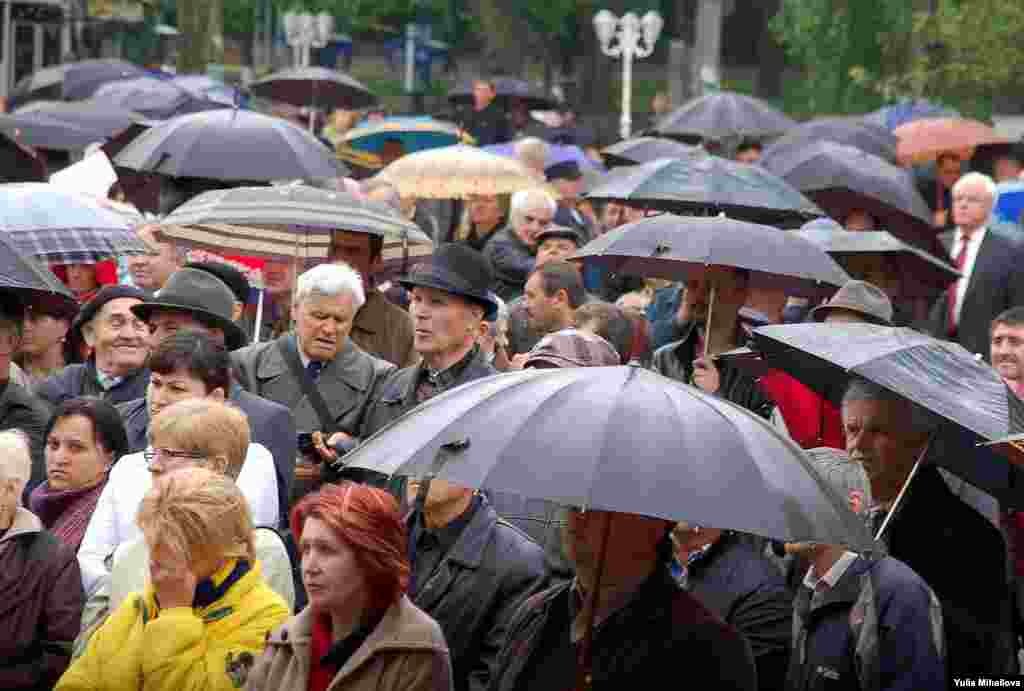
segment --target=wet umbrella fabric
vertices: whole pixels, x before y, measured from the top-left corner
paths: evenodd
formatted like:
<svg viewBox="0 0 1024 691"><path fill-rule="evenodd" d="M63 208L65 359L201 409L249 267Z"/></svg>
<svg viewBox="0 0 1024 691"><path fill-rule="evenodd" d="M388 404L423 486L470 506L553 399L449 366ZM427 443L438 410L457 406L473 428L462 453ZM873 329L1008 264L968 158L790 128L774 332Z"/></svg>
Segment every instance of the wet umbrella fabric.
<svg viewBox="0 0 1024 691"><path fill-rule="evenodd" d="M854 232L828 229L803 229L795 232L800 236L819 246L842 264L845 257L867 254L878 254L891 255L899 267L899 274L907 297L935 297L960 277L960 273L950 264L925 251L904 242L885 231Z"/></svg>
<svg viewBox="0 0 1024 691"><path fill-rule="evenodd" d="M762 138L780 135L796 126L796 122L763 101L746 95L730 92L721 92L703 96L693 100L668 114L656 123L652 130L655 135L682 138L698 138L712 140L719 140L727 138Z"/></svg>
<svg viewBox="0 0 1024 691"><path fill-rule="evenodd" d="M135 123L146 122L146 117L137 111L92 99L70 102L56 101L34 101L18 109L12 115L65 123L76 128L94 132L104 139L109 139Z"/></svg>
<svg viewBox="0 0 1024 691"><path fill-rule="evenodd" d="M231 86L205 75L183 75L172 78L173 83L197 97L203 100L210 101L226 106L245 105L246 97L238 87Z"/></svg>
<svg viewBox="0 0 1024 691"><path fill-rule="evenodd" d="M155 126L139 136L118 153L113 161L115 165L138 171L156 173L167 176L200 178L225 181L262 181L331 178L343 175L348 171L327 147L308 132L282 119L247 111L231 109L220 109L178 117Z"/></svg>
<svg viewBox="0 0 1024 691"><path fill-rule="evenodd" d="M594 367L553 370L530 370L494 376L453 389L425 403L379 432L350 454L346 464L390 475L433 475L460 485L511 493L583 508L645 515L755 533L787 541L814 541L851 544L856 549L872 547L870 537L844 501L815 476L801 450L764 421L727 401L637 367Z"/></svg>
<svg viewBox="0 0 1024 691"><path fill-rule="evenodd" d="M917 100L907 100L891 105L883 107L864 116L865 121L884 127L890 131L894 131L902 125L920 119L936 117L959 117L959 113L953 109L922 99Z"/></svg>
<svg viewBox="0 0 1024 691"><path fill-rule="evenodd" d="M48 297L67 300L74 304L74 298L69 289L60 282L55 275L41 263L22 253L7 233L0 232L0 295L16 295L22 298Z"/></svg>
<svg viewBox="0 0 1024 691"><path fill-rule="evenodd" d="M999 440L1010 432L1011 412L1015 397L994 369L958 344L932 338L911 329L862 324L797 324L759 327L753 330L753 348L761 354L768 366L783 370L839 407L850 377L862 377L886 388L934 413L946 421L933 444L934 456L945 468L1009 506L1024 507L1024 473L994 452L975 448L976 442Z"/></svg>
<svg viewBox="0 0 1024 691"><path fill-rule="evenodd" d="M105 141L103 134L91 129L86 129L64 122L45 117L16 114L0 114L0 131L20 144L39 149L51 149L57 151L82 151L91 144Z"/></svg>
<svg viewBox="0 0 1024 691"><path fill-rule="evenodd" d="M897 148L898 160L905 163L921 164L936 160L939 154L947 151L961 152L964 158L970 158L977 147L990 144L1004 144L1009 142L991 127L976 120L960 118L925 118L902 125L893 132L900 139Z"/></svg>
<svg viewBox="0 0 1024 691"><path fill-rule="evenodd" d="M386 141L395 140L401 142L405 153L454 145L471 141L470 137L454 124L425 117L393 117L354 128L345 133L339 143L356 150L380 154Z"/></svg>
<svg viewBox="0 0 1024 691"><path fill-rule="evenodd" d="M250 89L255 96L300 107L357 109L372 106L377 103L377 97L363 84L349 75L339 71L320 67L306 67L285 70L274 73L251 84Z"/></svg>
<svg viewBox="0 0 1024 691"><path fill-rule="evenodd" d="M642 136L621 141L604 148L601 152L606 164L610 167L619 166L628 166L651 161L661 158L682 158L707 154L701 147L692 146L667 138Z"/></svg>
<svg viewBox="0 0 1024 691"><path fill-rule="evenodd" d="M711 155L681 159L657 159L647 163L612 170L605 180L587 193L587 198L625 201L646 208L685 214L724 213L732 218L785 227L798 227L808 220L825 214L790 184L759 166L746 165Z"/></svg>
<svg viewBox="0 0 1024 691"><path fill-rule="evenodd" d="M791 295L821 296L844 284L850 278L835 261L819 247L796 235L770 227L723 217L707 218L663 214L621 226L592 241L578 251L572 258L606 267L616 273L685 281L687 275L713 265L741 268L751 271L751 286L784 289Z"/></svg>
<svg viewBox="0 0 1024 691"><path fill-rule="evenodd" d="M97 59L62 64L37 71L21 80L15 86L9 99L8 107L14 108L31 100L48 99L79 100L91 97L99 87L106 82L145 76L149 74L145 69L132 63L117 59Z"/></svg>
<svg viewBox="0 0 1024 691"><path fill-rule="evenodd" d="M803 147L819 141L828 141L856 148L890 162L895 162L898 139L888 129L859 118L844 117L818 119L800 124L765 148L762 159L771 157L793 147Z"/></svg>
<svg viewBox="0 0 1024 691"><path fill-rule="evenodd" d="M905 241L930 251L935 249L929 209L918 191L910 172L856 148L822 140L804 147L782 150L762 158L761 166L782 178L809 197L833 218L844 220L853 210L865 210L877 218L884 227Z"/></svg>
<svg viewBox="0 0 1024 691"><path fill-rule="evenodd" d="M125 218L84 196L75 194L46 183L0 184L0 229L21 254L52 264L91 263L122 255L146 254L152 251L137 236Z"/></svg>
<svg viewBox="0 0 1024 691"><path fill-rule="evenodd" d="M494 80L496 99L502 110L508 110L513 101L519 100L526 106L527 110L552 110L558 108L558 104L555 99L546 95L539 89L520 79L502 77ZM461 84L450 92L447 100L456 105L466 105L473 104L472 81Z"/></svg>
<svg viewBox="0 0 1024 691"><path fill-rule="evenodd" d="M222 103L218 103L198 97L171 81L148 77L141 77L133 79L119 80L99 86L93 98L121 107L130 107L147 118L166 119L185 114L228 107Z"/></svg>

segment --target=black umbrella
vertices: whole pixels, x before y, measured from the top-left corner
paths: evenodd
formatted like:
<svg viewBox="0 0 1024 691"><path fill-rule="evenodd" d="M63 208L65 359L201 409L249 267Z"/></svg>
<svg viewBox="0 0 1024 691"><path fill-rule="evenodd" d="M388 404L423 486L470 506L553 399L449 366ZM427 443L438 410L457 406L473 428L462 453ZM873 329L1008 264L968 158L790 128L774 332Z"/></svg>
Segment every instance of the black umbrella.
<svg viewBox="0 0 1024 691"><path fill-rule="evenodd" d="M496 92L496 100L502 110L508 110L513 103L518 101L524 104L527 110L556 110L559 106L557 101L553 98L524 80L514 78L503 77L493 80ZM448 99L452 104L463 106L473 104L473 82L469 81L461 84L448 93Z"/></svg>
<svg viewBox="0 0 1024 691"><path fill-rule="evenodd" d="M0 134L0 183L35 182L45 182L48 178L48 172L46 164L40 156L28 147L20 144L7 135Z"/></svg>
<svg viewBox="0 0 1024 691"><path fill-rule="evenodd" d="M800 449L760 418L722 399L637 367L592 367L555 370L527 370L478 380L432 399L373 436L346 458L347 465L389 475L436 476L459 485L515 494L584 508L645 515L755 533L787 541L815 541L871 547L862 524L839 498L817 478Z"/></svg>
<svg viewBox="0 0 1024 691"><path fill-rule="evenodd" d="M860 276L854 266L858 264L857 258L880 254L887 260L882 267L891 279L901 281L903 297L935 297L962 276L955 267L927 252L904 242L885 231L857 232L826 229L803 229L795 232L809 241L821 247L835 259L854 277L878 283L872 277Z"/></svg>
<svg viewBox="0 0 1024 691"><path fill-rule="evenodd" d="M751 273L751 285L785 289L788 294L818 296L844 284L850 278L821 248L796 235L773 228L723 217L705 218L663 214L621 226L595 239L579 250L572 258L606 267L616 273L663 278L670 280L685 280L688 275L714 265L748 269Z"/></svg>
<svg viewBox="0 0 1024 691"><path fill-rule="evenodd" d="M108 104L125 108L131 108L147 118L166 119L180 115L228 107L223 104L199 97L170 81L148 76L109 82L102 85L96 90L94 98Z"/></svg>
<svg viewBox="0 0 1024 691"><path fill-rule="evenodd" d="M360 109L372 106L377 103L377 98L366 86L346 73L321 67L304 67L285 70L274 73L253 83L250 87L251 93L262 98L286 103L300 107Z"/></svg>
<svg viewBox="0 0 1024 691"><path fill-rule="evenodd" d="M687 145L671 139L656 137L641 136L621 141L617 143L604 148L601 152L607 167L626 166L647 162L662 158L682 158L707 154L701 147Z"/></svg>
<svg viewBox="0 0 1024 691"><path fill-rule="evenodd" d="M721 92L703 96L689 102L661 118L652 129L653 134L684 139L720 140L727 138L750 138L759 139L779 135L796 126L796 122L771 106L756 98L732 92Z"/></svg>
<svg viewBox="0 0 1024 691"><path fill-rule="evenodd" d="M915 186L912 173L853 147L822 141L800 148L788 149L770 157L761 158L761 166L782 178L812 199L833 218L843 221L854 211L866 211L876 218L885 229L905 241L931 251L937 250L928 207Z"/></svg>
<svg viewBox="0 0 1024 691"><path fill-rule="evenodd" d="M226 181L260 181L331 178L344 175L347 171L328 148L308 132L282 119L251 112L232 109L221 109L181 116L151 128L126 146L113 160L116 165L138 171L158 173L165 176L199 178Z"/></svg>
<svg viewBox="0 0 1024 691"><path fill-rule="evenodd" d="M854 147L890 162L895 162L897 138L889 130L860 118L848 117L818 118L798 125L764 149L763 157L769 157L792 147L801 147L820 141L828 141Z"/></svg>
<svg viewBox="0 0 1024 691"><path fill-rule="evenodd" d="M31 100L46 99L80 100L91 97L99 86L110 81L145 76L149 73L143 68L120 59L97 59L62 64L40 70L24 78L16 84L8 100L8 105L12 109Z"/></svg>
<svg viewBox="0 0 1024 691"><path fill-rule="evenodd" d="M745 165L711 155L678 159L658 159L646 163L614 170L598 185L587 193L587 198L623 201L642 207L684 214L712 214L722 212L733 218L783 227L798 227L811 218L823 215L822 211L787 182L758 166Z"/></svg>
<svg viewBox="0 0 1024 691"><path fill-rule="evenodd" d="M785 371L839 407L850 377L861 377L882 386L936 414L948 422L933 442L934 458L944 467L1010 506L1024 507L1024 473L996 453L973 448L976 441L995 441L1010 433L1011 404L1015 396L993 368L958 344L932 338L911 329L864 324L806 324L760 327L753 330L754 349L760 352L768 366Z"/></svg>

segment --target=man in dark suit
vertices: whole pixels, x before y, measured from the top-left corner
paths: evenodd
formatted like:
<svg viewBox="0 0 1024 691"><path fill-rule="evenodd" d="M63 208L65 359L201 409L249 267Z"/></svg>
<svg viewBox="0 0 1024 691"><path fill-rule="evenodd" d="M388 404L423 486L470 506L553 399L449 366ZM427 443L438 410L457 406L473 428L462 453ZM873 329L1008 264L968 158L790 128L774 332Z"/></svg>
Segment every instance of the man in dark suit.
<svg viewBox="0 0 1024 691"><path fill-rule="evenodd" d="M988 357L990 323L997 315L1009 308L1024 304L1024 274L1019 271L1022 255L1019 246L989 226L991 213L997 194L994 182L986 175L971 173L961 178L953 187L953 214L957 227L944 240L954 264L964 275L937 299L930 313L928 329L935 337L957 341L972 353L980 353Z"/></svg>
<svg viewBox="0 0 1024 691"><path fill-rule="evenodd" d="M553 164L545 169L545 174L549 183L558 190L560 197L557 210L553 219L555 225L571 228L579 232L585 244L595 237L594 229L590 219L583 213L577 209L583 187L583 176L578 163L571 160Z"/></svg>

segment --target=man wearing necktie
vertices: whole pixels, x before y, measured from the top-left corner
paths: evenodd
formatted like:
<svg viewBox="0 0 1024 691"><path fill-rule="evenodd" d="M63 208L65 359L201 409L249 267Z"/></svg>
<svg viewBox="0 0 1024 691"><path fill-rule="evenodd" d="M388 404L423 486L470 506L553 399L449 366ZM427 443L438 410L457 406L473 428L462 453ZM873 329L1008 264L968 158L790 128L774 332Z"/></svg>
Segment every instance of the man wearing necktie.
<svg viewBox="0 0 1024 691"><path fill-rule="evenodd" d="M275 340L251 345L233 353L242 385L250 392L286 406L292 410L299 438L300 456L296 462L296 480L291 503L318 486L322 472L321 461L335 459L327 451L331 446L352 438L362 423L366 411L384 380L396 368L392 364L369 355L353 343L349 337L355 314L365 301L363 282L357 271L345 264L324 264L307 271L298 278L292 308L293 330ZM314 391L320 395L323 410L311 396Z"/></svg>
<svg viewBox="0 0 1024 691"><path fill-rule="evenodd" d="M979 353L987 358L989 353L989 329L991 320L1006 309L1024 304L1024 273L1020 272L1021 244L988 225L998 192L992 179L979 173L970 173L959 179L952 188L953 217L957 227L942 238L950 253L950 257L962 276L939 297L933 306L929 321L929 331L936 337L956 341L973 353Z"/></svg>

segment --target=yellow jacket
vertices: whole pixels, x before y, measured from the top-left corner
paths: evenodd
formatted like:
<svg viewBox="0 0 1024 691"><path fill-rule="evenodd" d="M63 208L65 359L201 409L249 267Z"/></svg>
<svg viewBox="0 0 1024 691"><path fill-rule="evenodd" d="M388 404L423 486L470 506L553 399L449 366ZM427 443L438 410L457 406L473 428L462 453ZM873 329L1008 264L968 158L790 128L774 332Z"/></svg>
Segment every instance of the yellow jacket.
<svg viewBox="0 0 1024 691"><path fill-rule="evenodd" d="M129 596L92 637L83 656L73 663L55 687L55 691L228 691L243 687L249 670L263 649L268 633L288 618L289 611L283 600L264 583L258 562L210 606L198 609L180 607L161 610L156 605L152 585L142 593ZM232 572L236 564L233 559L212 577L214 584L219 586Z"/></svg>

